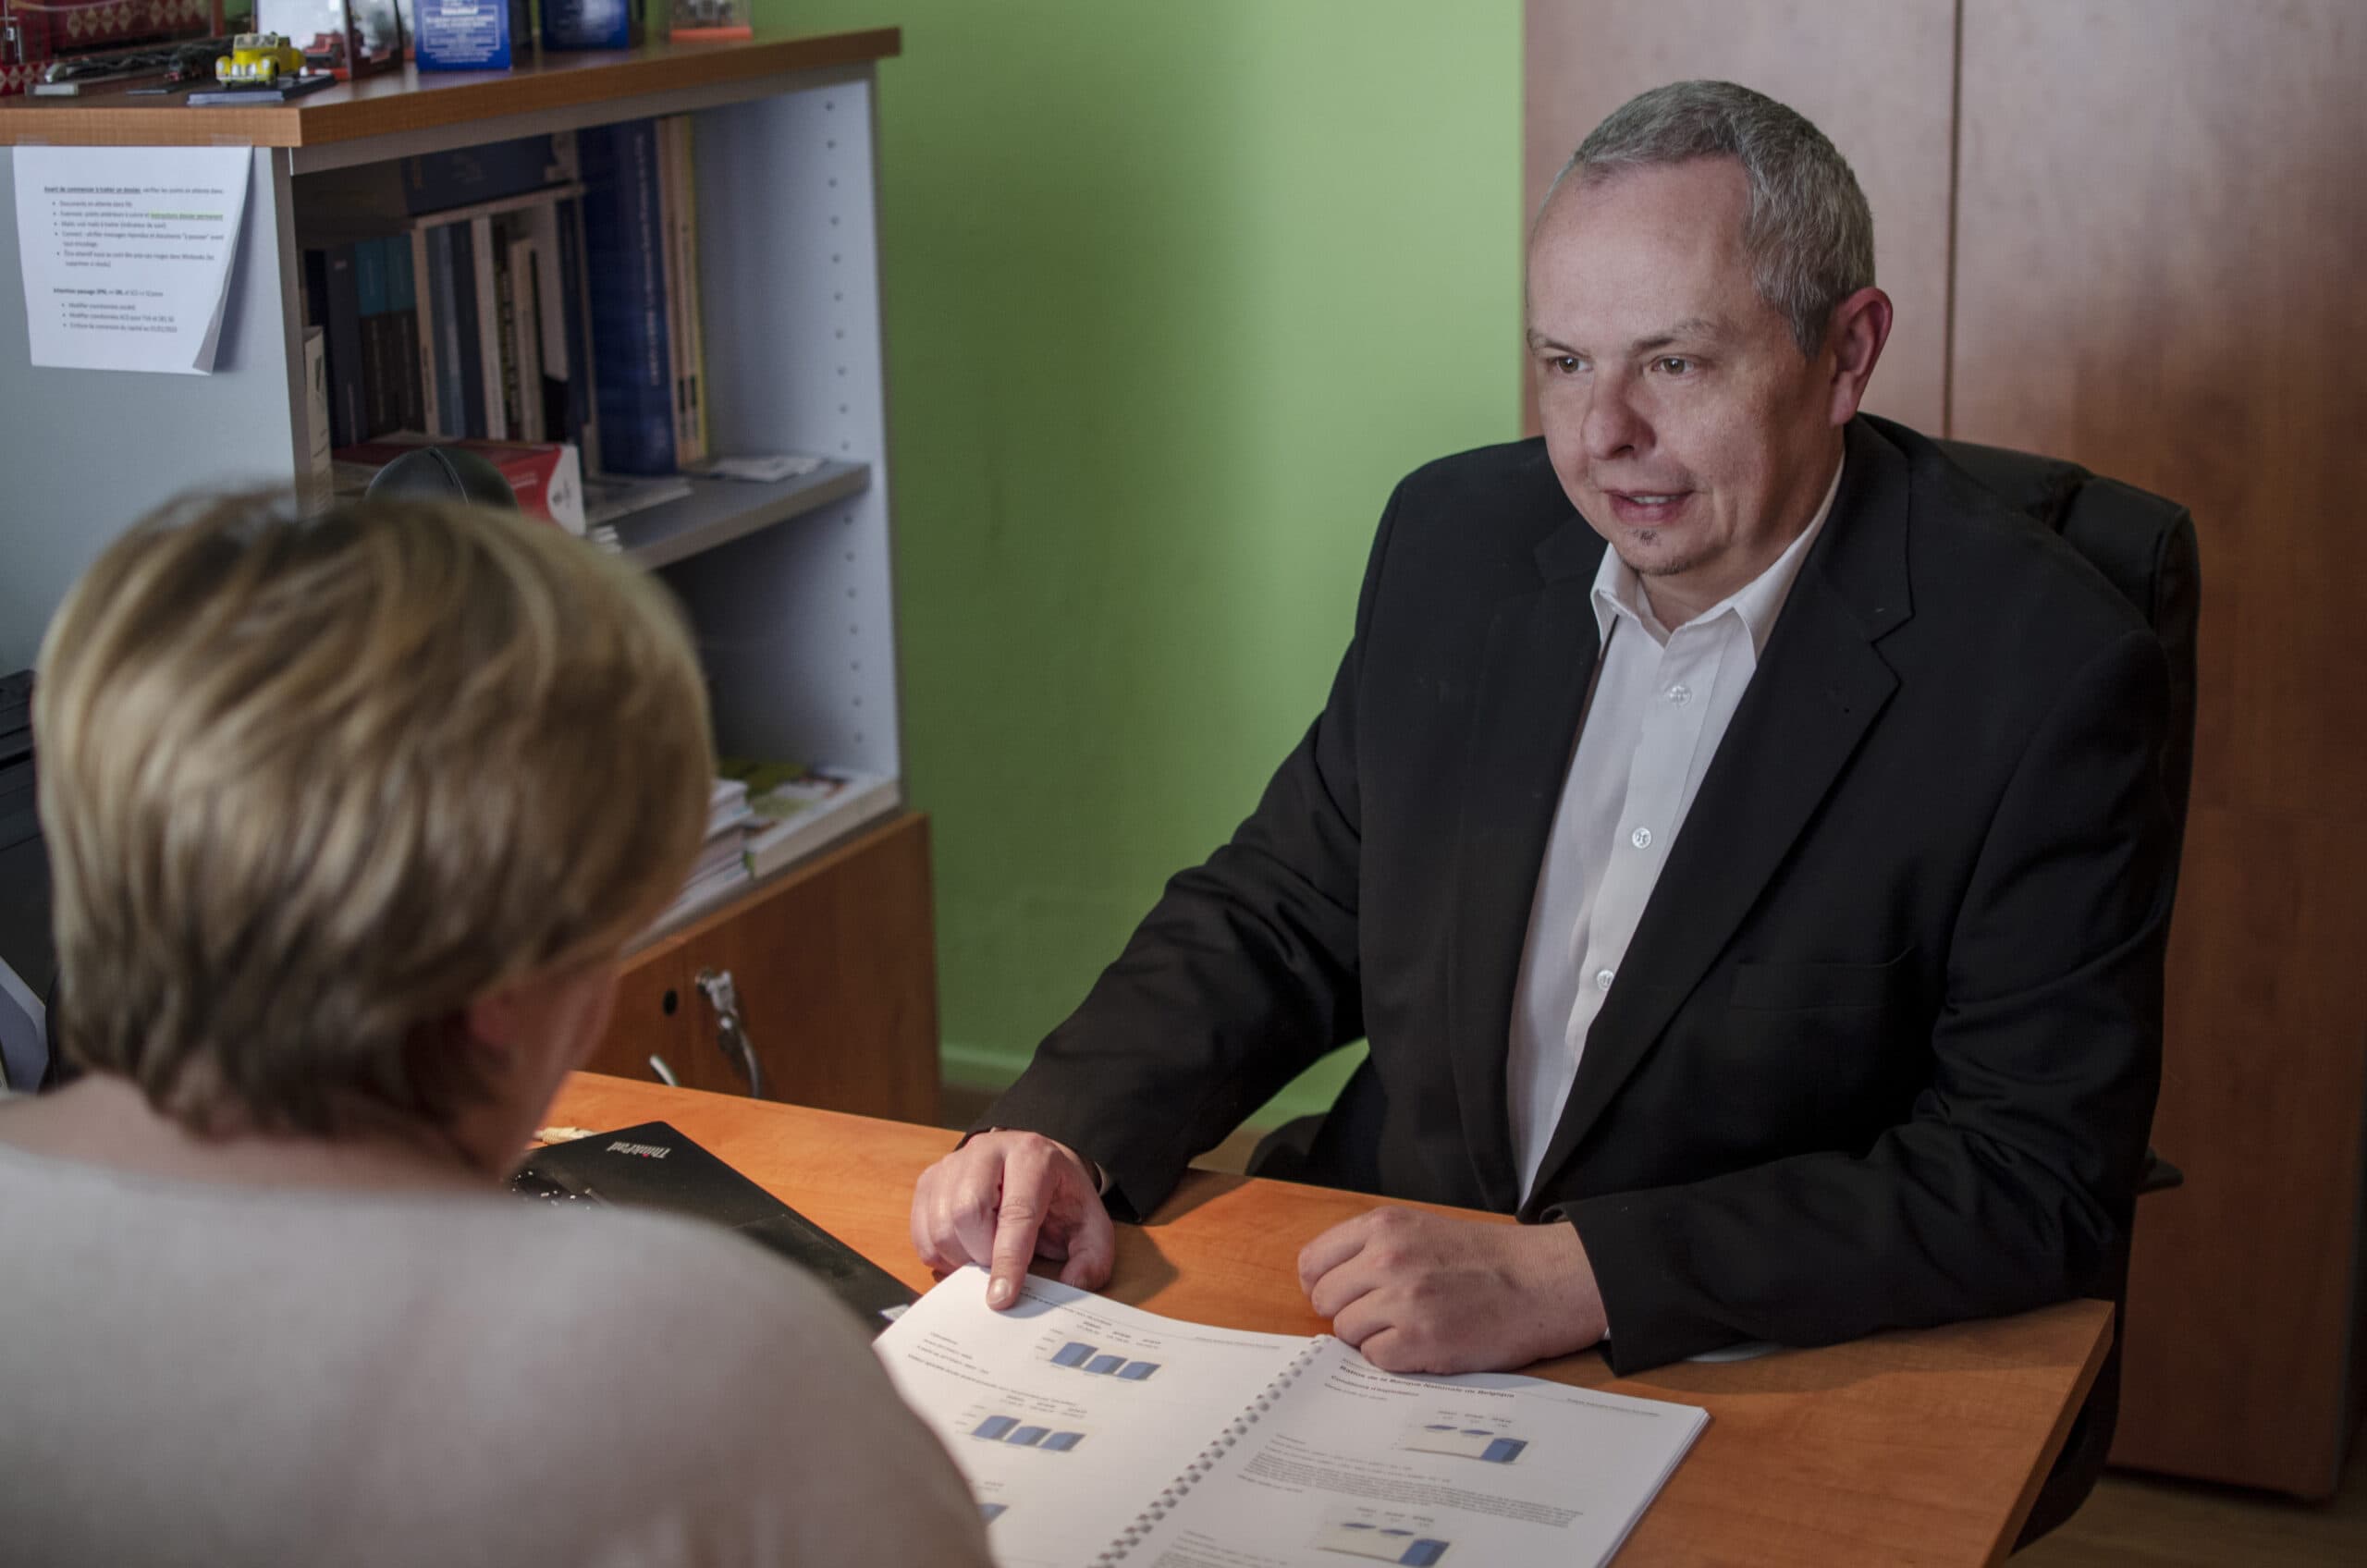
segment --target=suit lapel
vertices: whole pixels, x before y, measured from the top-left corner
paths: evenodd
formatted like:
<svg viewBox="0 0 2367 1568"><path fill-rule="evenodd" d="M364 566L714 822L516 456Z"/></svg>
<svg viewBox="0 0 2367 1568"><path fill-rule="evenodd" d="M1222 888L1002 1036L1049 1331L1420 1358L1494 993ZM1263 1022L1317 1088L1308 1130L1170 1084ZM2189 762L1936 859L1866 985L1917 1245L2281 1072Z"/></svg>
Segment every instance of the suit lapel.
<svg viewBox="0 0 2367 1568"><path fill-rule="evenodd" d="M1465 758L1446 1001L1453 1069L1466 1145L1488 1207L1508 1212L1520 1195L1511 1146L1505 1075L1513 997L1541 861L1575 741L1600 642L1588 597L1604 543L1575 513L1535 551L1542 582L1500 602L1490 622Z"/></svg>
<svg viewBox="0 0 2367 1568"><path fill-rule="evenodd" d="M1823 534L1813 547L1650 898L1604 1007L1591 1025L1572 1089L1540 1166L1537 1191L1542 1194L1735 935L1889 699L1897 679L1872 643L1909 615L1905 554L1908 517L1907 467L1904 458L1858 422L1849 427L1845 477Z"/></svg>

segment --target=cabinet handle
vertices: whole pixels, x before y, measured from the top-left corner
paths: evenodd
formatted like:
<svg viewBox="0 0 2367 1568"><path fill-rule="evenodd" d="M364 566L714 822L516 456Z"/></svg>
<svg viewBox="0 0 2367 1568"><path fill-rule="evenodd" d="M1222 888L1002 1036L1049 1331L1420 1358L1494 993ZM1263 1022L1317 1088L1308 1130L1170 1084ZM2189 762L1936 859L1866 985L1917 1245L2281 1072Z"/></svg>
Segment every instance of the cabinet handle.
<svg viewBox="0 0 2367 1568"><path fill-rule="evenodd" d="M742 1019L734 981L730 971L700 970L694 977L696 986L717 1012L717 1047L739 1067L747 1082L750 1098L765 1098L761 1067Z"/></svg>

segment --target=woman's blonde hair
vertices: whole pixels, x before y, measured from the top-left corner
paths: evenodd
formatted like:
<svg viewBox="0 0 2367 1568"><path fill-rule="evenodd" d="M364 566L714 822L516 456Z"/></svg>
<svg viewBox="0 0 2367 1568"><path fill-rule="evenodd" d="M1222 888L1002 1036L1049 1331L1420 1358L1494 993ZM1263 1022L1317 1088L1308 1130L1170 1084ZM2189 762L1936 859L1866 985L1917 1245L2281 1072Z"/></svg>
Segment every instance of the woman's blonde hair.
<svg viewBox="0 0 2367 1568"><path fill-rule="evenodd" d="M674 894L703 836L712 759L705 687L679 610L652 577L550 526L512 514L413 501L355 501L306 520L272 496L178 502L132 528L80 579L46 632L36 679L39 804L53 862L63 1047L72 1060L135 1081L156 1109L202 1132L230 1124L332 1133L354 1112L385 1111L440 1121L484 1086L452 1025L469 1002L518 978L611 956Z"/></svg>

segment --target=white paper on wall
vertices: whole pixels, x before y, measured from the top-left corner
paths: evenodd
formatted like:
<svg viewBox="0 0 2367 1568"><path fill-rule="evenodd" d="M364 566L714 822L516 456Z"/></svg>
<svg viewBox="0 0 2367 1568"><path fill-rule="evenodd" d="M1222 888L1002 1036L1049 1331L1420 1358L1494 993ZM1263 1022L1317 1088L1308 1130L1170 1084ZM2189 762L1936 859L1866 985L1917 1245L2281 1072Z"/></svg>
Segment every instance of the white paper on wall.
<svg viewBox="0 0 2367 1568"><path fill-rule="evenodd" d="M246 147L130 148L20 146L14 150L15 194L31 364L48 367L210 374L215 361L231 264L239 237L252 159Z"/></svg>

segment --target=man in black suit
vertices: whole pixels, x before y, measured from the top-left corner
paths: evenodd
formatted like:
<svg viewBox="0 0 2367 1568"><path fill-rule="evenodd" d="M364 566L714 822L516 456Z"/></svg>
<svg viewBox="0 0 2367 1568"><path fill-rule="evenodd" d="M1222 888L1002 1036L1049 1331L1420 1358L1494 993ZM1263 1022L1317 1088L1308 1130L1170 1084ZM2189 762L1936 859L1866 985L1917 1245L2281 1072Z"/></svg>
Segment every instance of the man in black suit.
<svg viewBox="0 0 2367 1568"><path fill-rule="evenodd" d="M2090 1288L2126 1230L2156 1088L2170 839L2159 772L2167 675L2158 643L2121 597L2057 539L1975 485L1919 435L1858 411L1893 314L1872 280L1871 216L1840 154L1800 116L1731 84L1683 83L1638 97L1589 135L1540 212L1529 248L1529 335L1545 437L1439 460L1402 483L1380 527L1348 650L1324 710L1229 845L1174 880L1120 957L964 1146L925 1175L914 1199L914 1243L932 1264L989 1263L998 1305L1033 1256L1090 1287L1110 1272L1109 1209L1147 1212L1200 1152L1319 1054L1365 1035L1371 1055L1306 1145L1269 1151L1266 1170L1387 1195L1517 1213L1517 1228L1382 1207L1308 1242L1300 1267L1313 1306L1380 1366L1441 1372L1512 1366L1599 1342L1623 1373L1748 1339L1801 1345L2035 1306Z"/></svg>

